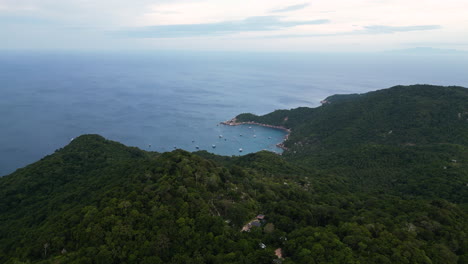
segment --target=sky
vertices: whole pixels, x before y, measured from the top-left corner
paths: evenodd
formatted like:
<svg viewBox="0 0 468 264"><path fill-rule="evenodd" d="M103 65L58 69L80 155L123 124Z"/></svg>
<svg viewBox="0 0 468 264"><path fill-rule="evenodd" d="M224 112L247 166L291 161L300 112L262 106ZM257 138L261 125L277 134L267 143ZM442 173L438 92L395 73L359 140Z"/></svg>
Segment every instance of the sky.
<svg viewBox="0 0 468 264"><path fill-rule="evenodd" d="M406 49L422 47L468 51L468 0L317 0L311 1L255 0L41 0L0 0L0 50L177 50L228 51L295 51L318 52L358 52Z"/></svg>

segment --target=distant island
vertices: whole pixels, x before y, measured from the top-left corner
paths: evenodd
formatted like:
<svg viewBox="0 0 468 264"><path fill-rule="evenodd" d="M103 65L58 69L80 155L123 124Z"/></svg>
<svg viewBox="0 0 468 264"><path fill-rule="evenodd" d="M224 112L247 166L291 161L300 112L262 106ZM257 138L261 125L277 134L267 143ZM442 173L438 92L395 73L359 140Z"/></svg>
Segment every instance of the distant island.
<svg viewBox="0 0 468 264"><path fill-rule="evenodd" d="M283 142L285 151L282 156L266 151L235 157L218 156L204 151L191 153L183 150L162 153L145 151L106 139L98 135L81 135L66 146L34 163L0 179L0 263L144 263L387 263L468 263L468 89L454 86L412 85L393 87L363 94L335 95L326 98L321 106L314 108L302 107L289 110L278 110L263 116L245 113L225 122L226 125L252 124L287 130L288 138Z"/></svg>
<svg viewBox="0 0 468 264"><path fill-rule="evenodd" d="M449 54L458 55L468 55L468 51L463 50L449 49L443 49L428 47L417 47L413 48L404 49L396 50L390 50L384 51L385 53L394 54L405 54L424 55L451 55Z"/></svg>

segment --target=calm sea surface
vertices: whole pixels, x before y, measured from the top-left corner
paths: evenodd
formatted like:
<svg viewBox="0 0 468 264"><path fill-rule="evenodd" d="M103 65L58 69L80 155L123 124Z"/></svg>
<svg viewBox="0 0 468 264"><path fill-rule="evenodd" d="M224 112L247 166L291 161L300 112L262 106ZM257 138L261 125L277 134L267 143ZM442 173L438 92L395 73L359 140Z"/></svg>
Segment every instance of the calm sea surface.
<svg viewBox="0 0 468 264"><path fill-rule="evenodd" d="M224 155L236 155L254 152L264 149L281 152L274 144L281 142L285 134L283 131L255 126L226 127L217 124L244 112L265 114L276 109L287 109L302 106L316 107L323 98L336 93L360 93L389 87L400 84L427 83L431 84L468 86L468 59L467 55L409 56L391 54L357 55L267 54L227 53L64 53L2 52L0 56L0 175L4 175L33 162L67 144L73 138L82 134L97 133L107 138L146 150L169 151L175 147L193 151L197 148Z"/></svg>

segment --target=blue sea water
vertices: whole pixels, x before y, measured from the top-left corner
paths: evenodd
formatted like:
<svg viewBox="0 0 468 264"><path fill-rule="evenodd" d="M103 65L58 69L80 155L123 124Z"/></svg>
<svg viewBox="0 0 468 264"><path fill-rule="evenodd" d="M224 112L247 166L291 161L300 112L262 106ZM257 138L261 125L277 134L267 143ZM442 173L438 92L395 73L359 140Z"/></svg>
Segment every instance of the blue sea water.
<svg viewBox="0 0 468 264"><path fill-rule="evenodd" d="M256 126L251 127L245 126L229 127L218 124L244 112L265 114L276 109L287 109L303 106L316 107L323 98L336 93L360 93L389 87L400 84L427 83L431 84L468 86L468 57L464 55L424 56L407 56L395 54L338 54L204 53L183 52L149 53L89 53L39 52L2 52L0 56L0 175L8 174L53 152L69 143L70 139L83 134L96 133L128 145L155 151L171 151L174 147L193 151L198 148L222 155L241 155L265 149L281 152L275 145L283 140L285 131Z"/></svg>

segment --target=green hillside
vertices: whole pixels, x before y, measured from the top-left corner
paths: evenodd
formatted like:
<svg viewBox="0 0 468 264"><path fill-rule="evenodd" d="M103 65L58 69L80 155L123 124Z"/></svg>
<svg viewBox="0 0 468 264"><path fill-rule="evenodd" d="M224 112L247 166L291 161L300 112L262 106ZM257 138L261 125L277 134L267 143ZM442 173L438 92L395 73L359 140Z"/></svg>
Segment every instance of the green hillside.
<svg viewBox="0 0 468 264"><path fill-rule="evenodd" d="M429 198L443 198L455 202L468 203L468 190L466 186L468 175L468 89L460 87L445 87L425 85L400 86L359 95L334 95L325 99L326 103L317 108L299 108L291 110L279 110L261 117L250 114L242 114L235 118L240 122L250 121L283 126L293 131L284 145L290 149L284 153L285 159L298 165L341 175L352 181L357 190L383 190L399 195L422 195Z"/></svg>
<svg viewBox="0 0 468 264"><path fill-rule="evenodd" d="M281 156L264 151L239 157L223 157L204 152L191 153L179 150L167 153L147 152L93 135L80 136L63 148L37 162L0 179L0 263L281 263L468 263L468 89L459 87L444 87L417 85L395 87L359 95L337 95L329 97L321 107L280 110L264 116L244 114L238 116L237 121L252 121L291 128L292 132L285 144L289 149ZM282 259L275 256L275 250L282 250ZM253 221L260 214L265 216L263 220Z"/></svg>
<svg viewBox="0 0 468 264"><path fill-rule="evenodd" d="M445 87L425 85L415 85L411 86L399 86L359 95L334 95L325 99L326 103L317 108L308 108L304 107L291 110L279 110L263 116L257 116L250 114L242 114L236 117L239 122L252 121L268 124L278 125L290 128L294 131L285 146L292 147L297 144L301 145L301 149L316 149L331 148L338 149L342 147L346 148L362 144L411 145L438 143L447 143L468 145L468 134L464 133L468 128L468 89L460 87Z"/></svg>

